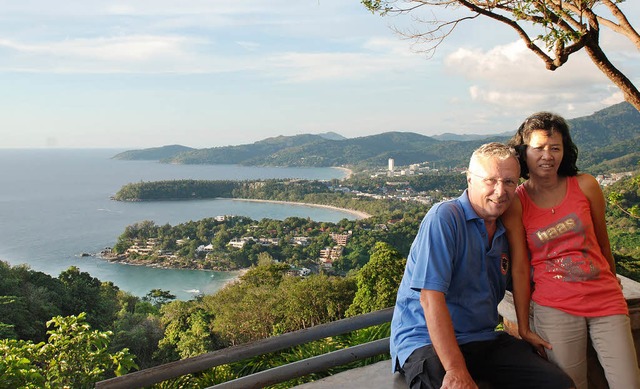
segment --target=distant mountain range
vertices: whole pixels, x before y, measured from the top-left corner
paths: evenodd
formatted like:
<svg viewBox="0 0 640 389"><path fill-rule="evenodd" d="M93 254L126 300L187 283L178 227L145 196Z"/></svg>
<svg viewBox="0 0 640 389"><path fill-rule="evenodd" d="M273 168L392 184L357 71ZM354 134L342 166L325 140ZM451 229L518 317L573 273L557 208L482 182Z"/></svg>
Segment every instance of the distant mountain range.
<svg viewBox="0 0 640 389"><path fill-rule="evenodd" d="M511 137L515 131L506 132L497 134L486 135L478 134L461 134L445 133L438 135L431 136L432 138L443 141L463 141L482 140L488 137Z"/></svg>
<svg viewBox="0 0 640 389"><path fill-rule="evenodd" d="M315 167L348 166L357 168L386 166L389 158L394 158L396 166L428 161L437 166L465 166L472 151L482 143L493 141L506 142L516 129L512 132L490 135L467 135L445 134L431 137L409 132L391 132L356 138L346 138L334 132L272 137L250 144L200 149L176 145L122 152L112 158L126 160L156 160L168 163L193 164L237 164L259 166L311 166ZM569 120L572 136L580 151L579 168L594 174L611 171L637 170L640 159L640 113L628 103L624 102L596 112L592 115Z"/></svg>

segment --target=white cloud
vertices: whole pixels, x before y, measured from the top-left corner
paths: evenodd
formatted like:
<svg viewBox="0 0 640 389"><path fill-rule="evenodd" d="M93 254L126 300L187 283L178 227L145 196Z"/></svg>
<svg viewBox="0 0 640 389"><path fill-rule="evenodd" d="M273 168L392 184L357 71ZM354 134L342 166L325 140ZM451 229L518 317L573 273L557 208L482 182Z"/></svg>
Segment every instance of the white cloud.
<svg viewBox="0 0 640 389"><path fill-rule="evenodd" d="M530 107L542 107L539 109L559 109L579 115L588 114L607 105L614 104L622 101L621 94L609 80L598 70L585 53L581 52L572 55L567 63L554 71L547 70L541 60L526 48L522 41L496 46L488 50L461 48L454 51L445 58L445 65L450 73L467 79L473 83L469 90L469 96L473 101L507 109L521 110Z"/></svg>
<svg viewBox="0 0 640 389"><path fill-rule="evenodd" d="M170 0L138 0L134 2L107 2L100 0L86 0L79 2L61 2L55 3L39 0L29 0L13 1L0 1L4 15L18 14L23 15L41 15L88 16L116 14L137 15L188 14L214 13L229 14L260 12L277 13L278 3L284 8L285 4L284 0L273 0L268 3L258 0L211 1L185 0L178 1Z"/></svg>
<svg viewBox="0 0 640 389"><path fill-rule="evenodd" d="M496 46L489 50L471 49L461 48L448 55L445 60L445 64L450 72L472 80L480 80L489 81L495 85L514 86L518 88L543 88L552 87L556 88L563 85L573 85L579 82L601 82L604 78L594 67L587 57L581 53L574 54L566 64L552 72L546 69L542 60L525 47L523 42L519 40L508 44ZM557 76L560 73L562 77Z"/></svg>
<svg viewBox="0 0 640 389"><path fill-rule="evenodd" d="M0 46L12 49L20 53L35 55L49 55L59 57L66 57L71 61L78 59L92 59L104 61L145 61L160 57L179 55L184 52L182 48L185 44L194 43L192 39L176 36L125 36L123 37L116 37L89 39L70 39L62 41L36 44L27 44L6 40L0 40Z"/></svg>
<svg viewBox="0 0 640 389"><path fill-rule="evenodd" d="M376 53L369 50L346 52L279 52L258 50L261 46L259 42L238 41L234 43L247 55L241 55L220 49L212 42L188 36L129 35L125 36L69 39L58 41L38 43L23 43L5 39L0 41L0 50L4 48L5 55L0 60L0 71L20 71L50 73L140 73L213 73L246 71L251 70L263 75L293 82L304 82L320 80L330 80L361 79L386 72L409 71L424 65L423 60L416 56L410 57L396 55L399 48L378 42ZM21 67L21 63L28 63L28 66ZM365 47L372 48L370 41Z"/></svg>
<svg viewBox="0 0 640 389"><path fill-rule="evenodd" d="M399 74L407 75L412 74L416 77L430 67L437 65L437 61L428 61L411 51L408 45L391 38L372 37L357 46L351 47L351 51L331 52L290 52L272 55L265 64L281 75L288 82L307 82L333 80L359 80L368 79L375 80L375 76L390 79Z"/></svg>
<svg viewBox="0 0 640 389"><path fill-rule="evenodd" d="M76 5L48 6L37 0L26 0L17 4L9 3L3 13L19 27L13 30L0 26L0 71L12 72L100 74L112 73L153 74L167 73L190 74L255 71L254 77L268 77L296 82L314 80L360 78L386 71L406 70L401 58L412 58L405 46L392 38L376 39L362 31L366 41L349 32L348 37L338 32L347 26L340 11L354 6L334 1L318 3L308 1L294 4L281 0L266 3L260 0L238 0L221 2L150 0L105 3L100 1L88 0ZM23 21L30 18L38 28L27 28ZM328 26L331 21L339 23L332 30L317 27ZM372 17L358 4L364 16ZM339 34L342 40L337 45L335 39ZM281 74L291 69L292 74Z"/></svg>
<svg viewBox="0 0 640 389"><path fill-rule="evenodd" d="M38 73L128 73L149 73L178 72L227 71L238 68L231 65L225 66L222 60L213 66L209 60L209 66L203 68L197 53L199 47L209 43L201 39L183 36L128 35L126 36L66 39L59 41L32 43L24 43L8 40L0 40L0 49L4 48L4 54L0 59L0 71L22 71Z"/></svg>
<svg viewBox="0 0 640 389"><path fill-rule="evenodd" d="M624 101L624 97L622 92L616 89L616 90L607 97L606 97L600 102L606 106L613 105L621 102Z"/></svg>

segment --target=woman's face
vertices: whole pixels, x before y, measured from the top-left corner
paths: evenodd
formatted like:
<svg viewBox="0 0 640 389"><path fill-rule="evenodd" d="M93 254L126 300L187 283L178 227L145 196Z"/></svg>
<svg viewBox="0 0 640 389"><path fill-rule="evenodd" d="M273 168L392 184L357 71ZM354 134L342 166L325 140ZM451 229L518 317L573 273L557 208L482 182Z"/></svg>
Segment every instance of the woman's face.
<svg viewBox="0 0 640 389"><path fill-rule="evenodd" d="M534 130L531 134L526 151L526 162L529 172L530 177L535 176L542 177L552 175L557 175L558 170L562 161L564 153L562 135L558 132L554 132L550 135L546 130Z"/></svg>

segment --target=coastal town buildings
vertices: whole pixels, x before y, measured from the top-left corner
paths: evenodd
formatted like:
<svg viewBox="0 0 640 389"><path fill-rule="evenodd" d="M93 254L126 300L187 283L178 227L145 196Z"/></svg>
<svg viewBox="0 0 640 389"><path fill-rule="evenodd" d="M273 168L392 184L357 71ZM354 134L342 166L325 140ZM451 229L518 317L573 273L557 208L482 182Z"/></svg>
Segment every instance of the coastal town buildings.
<svg viewBox="0 0 640 389"><path fill-rule="evenodd" d="M342 234L335 233L331 233L330 236L339 246L346 246L348 239L352 236L353 232L351 231L346 232L348 233L340 233Z"/></svg>
<svg viewBox="0 0 640 389"><path fill-rule="evenodd" d="M326 247L320 251L320 256L319 261L321 265L325 268L332 268L333 264L336 260L340 259L345 247L336 245L332 247Z"/></svg>

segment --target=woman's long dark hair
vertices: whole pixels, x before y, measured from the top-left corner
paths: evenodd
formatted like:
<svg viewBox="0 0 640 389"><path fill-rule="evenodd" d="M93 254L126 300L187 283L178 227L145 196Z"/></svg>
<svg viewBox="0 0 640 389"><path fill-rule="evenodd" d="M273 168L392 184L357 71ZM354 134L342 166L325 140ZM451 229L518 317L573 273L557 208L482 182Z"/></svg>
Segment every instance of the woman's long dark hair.
<svg viewBox="0 0 640 389"><path fill-rule="evenodd" d="M530 116L521 124L516 133L507 144L512 147L517 151L521 169L520 176L525 179L529 178L529 171L526 162L526 150L532 133L537 130L545 130L549 136L556 132L561 133L563 144L563 157L558 170L558 175L563 176L573 176L577 175L578 171L576 164L578 156L578 150L571 138L568 124L561 116L548 112L539 112Z"/></svg>

